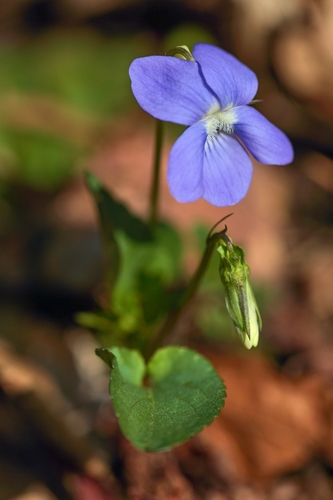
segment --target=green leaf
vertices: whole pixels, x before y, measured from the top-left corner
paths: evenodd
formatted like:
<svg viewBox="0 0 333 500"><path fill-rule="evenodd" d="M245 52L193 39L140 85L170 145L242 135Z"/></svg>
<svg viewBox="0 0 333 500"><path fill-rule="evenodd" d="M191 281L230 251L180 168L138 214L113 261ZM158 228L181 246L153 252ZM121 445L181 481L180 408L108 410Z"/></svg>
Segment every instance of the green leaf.
<svg viewBox="0 0 333 500"><path fill-rule="evenodd" d="M180 299L183 293L183 288L178 287L174 289L166 288L159 276L151 276L143 273L143 274L139 276L139 287L140 301L144 319L147 324L152 324L169 311L172 310Z"/></svg>
<svg viewBox="0 0 333 500"><path fill-rule="evenodd" d="M142 220L135 216L122 204L118 202L112 197L111 193L104 188L102 184L94 175L89 172L86 172L85 177L88 188L94 197L98 207L103 228L105 230L113 234L114 230L120 229L126 233L128 237L135 241L143 242L152 241L152 234L148 226Z"/></svg>
<svg viewBox="0 0 333 500"><path fill-rule="evenodd" d="M156 229L153 241L145 242L134 241L122 232L117 231L116 240L121 254L121 266L117 281L113 289L111 298L112 310L118 315L120 328L128 332L145 328L145 325L152 325L172 307L180 296L178 284L181 273L180 269L181 247L178 235L170 228L164 224L159 224ZM175 281L177 286L175 290Z"/></svg>
<svg viewBox="0 0 333 500"><path fill-rule="evenodd" d="M170 346L157 350L146 366L143 358L139 352L123 348L97 349L96 354L102 358L111 368L110 381L110 393L121 428L126 437L139 449L154 452L166 450L185 441L211 423L218 414L223 406L226 395L224 384L209 361L196 352L187 348L175 346Z"/></svg>
<svg viewBox="0 0 333 500"><path fill-rule="evenodd" d="M112 213L109 212L108 205L108 201L109 195L103 187L97 178L95 178L91 173L86 173L85 177L86 183L95 201L99 216L102 235L104 242L108 272L108 283L111 289L112 289L118 277L120 265L120 253L117 242L114 235L114 226L112 217Z"/></svg>
<svg viewBox="0 0 333 500"><path fill-rule="evenodd" d="M86 172L85 177L86 183L95 201L99 215L101 228L106 250L108 265L108 283L112 289L118 277L120 266L121 257L119 248L115 236L115 231L119 229L123 230L130 238L136 241L151 241L152 237L151 232L144 222L130 213L124 205L114 200L110 193L104 188L102 184L93 174Z"/></svg>
<svg viewBox="0 0 333 500"><path fill-rule="evenodd" d="M117 317L109 311L103 311L93 312L95 313L87 312L80 312L75 315L75 319L78 324L84 327L101 332L111 332L114 330Z"/></svg>
<svg viewBox="0 0 333 500"><path fill-rule="evenodd" d="M160 222L155 230L154 250L154 254L149 261L145 271L151 274L159 275L162 279L164 283L170 283L178 280L181 274L182 252L182 242L178 232L171 226L164 222Z"/></svg>

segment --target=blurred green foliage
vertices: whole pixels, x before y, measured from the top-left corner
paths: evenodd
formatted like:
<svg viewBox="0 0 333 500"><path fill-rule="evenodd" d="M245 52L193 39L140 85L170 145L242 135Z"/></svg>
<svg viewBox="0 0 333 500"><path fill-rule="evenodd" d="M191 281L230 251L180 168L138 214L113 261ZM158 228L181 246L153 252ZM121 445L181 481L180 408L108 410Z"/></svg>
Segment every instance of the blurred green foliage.
<svg viewBox="0 0 333 500"><path fill-rule="evenodd" d="M80 158L95 145L85 138L78 140L76 130L82 129L82 119L89 132L89 137L94 137L98 140L103 129L108 130L110 120L127 111L134 103L128 75L128 67L133 59L145 53L147 49L142 40L128 38L108 39L88 31L63 33L58 32L35 38L30 42L13 47L8 45L0 45L0 106L3 111L0 116L0 168L2 181L13 182L20 182L39 190L52 189L61 186L72 174ZM53 123L58 118L51 113L48 103L56 110L59 105L59 113L64 117L67 128ZM13 97L18 97L21 104L32 98L42 101L29 102L29 106L19 105L12 109L8 104ZM38 109L33 105L38 102Z"/></svg>
<svg viewBox="0 0 333 500"><path fill-rule="evenodd" d="M164 41L165 53L170 49L180 45L187 45L192 52L193 47L196 43L201 42L209 43L218 45L217 41L210 32L209 32L201 26L196 24L184 24L179 26L171 32L167 36Z"/></svg>
<svg viewBox="0 0 333 500"><path fill-rule="evenodd" d="M128 108L134 101L130 89L130 83L128 75L128 67L133 59L145 53L147 49L140 40L131 38L107 39L91 32L72 32L67 33L56 33L35 39L30 43L13 48L6 46L0 47L0 93L15 89L24 92L54 96L71 106L75 106L89 113L95 113L109 116Z"/></svg>
<svg viewBox="0 0 333 500"><path fill-rule="evenodd" d="M50 190L59 188L72 176L80 159L94 147L94 142L99 140L103 131L109 130L110 122L131 109L135 102L131 91L128 69L134 58L155 52L145 38L140 36L108 38L90 30L53 31L12 45L3 42L0 46L0 109L4 110L0 114L0 182L20 182L38 190ZM198 40L213 42L211 35L197 25L184 25L171 32L165 39L165 50L175 45L186 44L192 47ZM19 102L12 110L10 104L12 98L18 98ZM78 138L83 123L88 133ZM57 105L62 119L58 124ZM177 136L180 129L174 126ZM28 106L24 106L25 100L30 102ZM31 103L31 98L39 100Z"/></svg>
<svg viewBox="0 0 333 500"><path fill-rule="evenodd" d="M64 183L73 169L75 163L82 153L81 149L76 145L63 138L54 135L33 130L22 130L8 128L2 131L2 142L5 146L7 151L11 152L12 163L10 166L11 173L14 180L30 185L39 190L48 190Z"/></svg>

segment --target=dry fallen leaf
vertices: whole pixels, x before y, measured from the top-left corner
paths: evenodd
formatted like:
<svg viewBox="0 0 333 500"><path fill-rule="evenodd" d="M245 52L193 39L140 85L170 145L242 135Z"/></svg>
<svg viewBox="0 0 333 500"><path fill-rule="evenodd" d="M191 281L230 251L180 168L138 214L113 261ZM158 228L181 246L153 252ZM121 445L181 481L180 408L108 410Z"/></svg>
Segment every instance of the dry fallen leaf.
<svg viewBox="0 0 333 500"><path fill-rule="evenodd" d="M316 375L306 375L294 378L285 376L266 360L258 355L247 355L213 356L209 356L227 385L227 395L226 406L214 423L200 434L200 439L215 457L217 465L223 459L223 464L227 463L231 473L237 478L250 481L268 482L285 473L298 470L303 467L315 457L320 455L326 447L327 438L331 435L332 389L325 379Z"/></svg>

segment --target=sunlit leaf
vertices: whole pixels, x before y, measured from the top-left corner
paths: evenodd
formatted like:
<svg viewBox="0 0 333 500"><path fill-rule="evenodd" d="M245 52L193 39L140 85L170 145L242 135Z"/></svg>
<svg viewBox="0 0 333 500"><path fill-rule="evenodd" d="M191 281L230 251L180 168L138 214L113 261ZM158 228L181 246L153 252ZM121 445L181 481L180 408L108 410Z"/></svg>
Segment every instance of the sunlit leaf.
<svg viewBox="0 0 333 500"><path fill-rule="evenodd" d="M110 384L110 393L121 428L127 438L138 448L147 451L162 451L170 448L185 441L211 423L224 405L224 400L226 396L224 384L209 361L196 352L187 348L175 346L170 346L157 350L146 366L143 358L139 352L123 348L97 349L96 353L111 367Z"/></svg>

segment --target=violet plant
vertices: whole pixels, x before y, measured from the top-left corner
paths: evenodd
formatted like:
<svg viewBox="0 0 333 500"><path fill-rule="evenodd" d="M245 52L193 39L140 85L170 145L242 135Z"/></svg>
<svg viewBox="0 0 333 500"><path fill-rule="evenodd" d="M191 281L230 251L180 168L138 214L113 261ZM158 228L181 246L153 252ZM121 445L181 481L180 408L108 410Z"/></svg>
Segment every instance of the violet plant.
<svg viewBox="0 0 333 500"><path fill-rule="evenodd" d="M180 202L194 201L201 197L214 205L223 207L235 204L245 196L251 182L252 166L249 151L258 161L268 164L287 164L293 160L293 150L288 137L251 106L259 84L255 74L233 56L214 46L200 43L195 46L192 54L186 46L175 47L164 56L151 56L134 60L129 71L134 95L142 108L157 119L155 156L150 201L150 213L147 221L138 218L112 196L92 174L86 174L87 185L95 200L99 215L107 260L108 305L95 313L80 313L78 322L98 332L103 346L95 351L110 367L110 393L122 432L137 448L148 451L162 451L185 441L213 421L223 407L226 394L224 384L209 361L199 353L184 346L166 345L178 321L197 290L213 254L217 251L220 258L219 274L225 290L226 306L241 341L248 349L257 346L261 327L260 315L250 283L250 273L243 249L233 243L227 234L227 227L214 233L215 226L207 237L205 250L194 276L183 286L181 265L181 240L174 228L158 220L158 202L162 139L162 121L171 121L188 127L175 143L169 156L168 181L172 195Z"/></svg>

